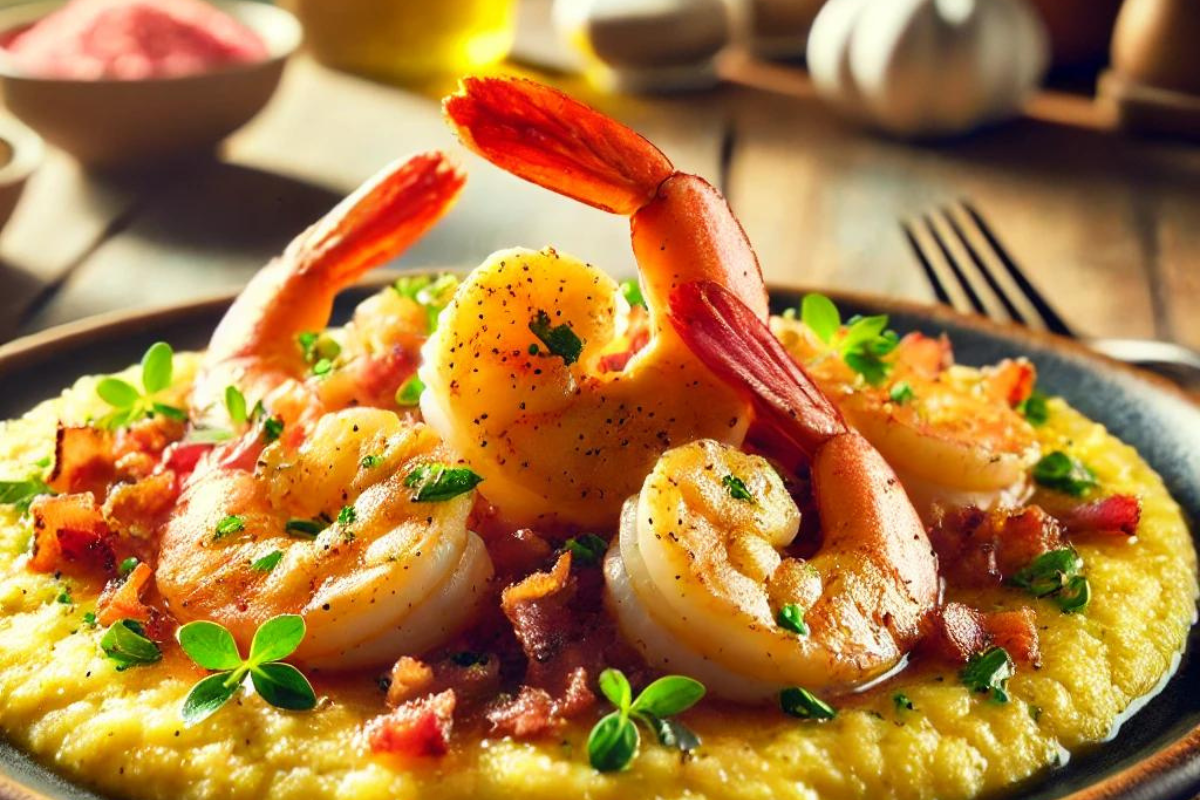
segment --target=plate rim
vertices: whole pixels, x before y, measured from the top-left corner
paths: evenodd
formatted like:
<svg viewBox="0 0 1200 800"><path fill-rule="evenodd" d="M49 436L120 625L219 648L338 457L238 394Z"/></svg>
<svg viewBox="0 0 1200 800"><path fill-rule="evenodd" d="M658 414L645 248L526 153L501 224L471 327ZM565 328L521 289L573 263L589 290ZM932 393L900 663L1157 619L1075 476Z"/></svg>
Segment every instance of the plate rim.
<svg viewBox="0 0 1200 800"><path fill-rule="evenodd" d="M55 356L79 342L88 341L101 332L110 337L141 330L150 325L210 314L232 303L242 290L228 290L193 299L136 309L112 311L38 331L0 345L0 378L8 372ZM942 305L888 297L873 293L820 288L821 292L834 300L906 313L935 322L947 322L985 334L996 334L1031 346L1051 349L1110 372L1118 372L1145 385L1148 390L1164 393L1199 409L1197 398L1160 376L1098 354L1076 340L1007 323L1000 323L975 315L960 314ZM1064 796L1059 800L1110 800L1146 789L1155 779L1174 787L1174 793L1185 787L1200 789L1200 723L1149 755L1093 784ZM465 269L430 267L406 270L385 270L355 284L354 288L383 288L401 274L467 273ZM0 800L57 800L20 783L17 778L0 772ZM798 295L813 289L797 284L767 282L768 295ZM79 788L87 789L15 745L11 747L34 761L37 766ZM1013 787L1019 792L1020 782Z"/></svg>

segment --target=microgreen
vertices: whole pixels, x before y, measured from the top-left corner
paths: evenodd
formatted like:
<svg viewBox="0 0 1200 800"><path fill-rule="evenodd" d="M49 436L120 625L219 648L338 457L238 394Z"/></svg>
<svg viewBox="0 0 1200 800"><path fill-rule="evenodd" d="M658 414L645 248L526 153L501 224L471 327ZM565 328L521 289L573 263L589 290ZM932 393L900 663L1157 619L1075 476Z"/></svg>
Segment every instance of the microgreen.
<svg viewBox="0 0 1200 800"><path fill-rule="evenodd" d="M680 722L670 718L694 706L705 694L704 686L691 678L675 675L662 677L651 683L634 699L630 685L622 672L609 668L600 674L599 687L604 696L618 709L600 720L592 729L587 744L590 763L598 772L624 771L637 755L640 743L638 722L654 733L662 745L686 752L696 749L700 744L699 737Z"/></svg>
<svg viewBox="0 0 1200 800"><path fill-rule="evenodd" d="M357 521L357 512L353 505L346 505L340 510L336 519L337 523L344 526L351 525Z"/></svg>
<svg viewBox="0 0 1200 800"><path fill-rule="evenodd" d="M364 469L371 469L375 468L381 464L383 460L381 456L370 454L363 457L360 461L360 467Z"/></svg>
<svg viewBox="0 0 1200 800"><path fill-rule="evenodd" d="M395 395L395 400L396 404L402 407L414 407L419 405L421 395L425 388L424 384L418 376L414 375L400 386Z"/></svg>
<svg viewBox="0 0 1200 800"><path fill-rule="evenodd" d="M233 697L249 675L256 692L270 705L287 710L309 710L316 706L316 696L311 685L302 673L294 667L280 661L293 653L303 640L306 630L304 620L298 615L281 615L265 621L255 633L248 658L242 659L235 640L228 630L216 623L205 621L192 622L180 628L176 636L184 652L199 666L214 673L196 683L185 699L181 714L186 725L194 725L211 716Z"/></svg>
<svg viewBox="0 0 1200 800"><path fill-rule="evenodd" d="M849 367L860 374L870 384L877 385L883 382L891 371L892 365L882 358L894 351L899 342L899 336L893 331L887 329L889 318L885 315L852 318L843 325L837 306L829 298L819 294L809 294L803 298L800 315L802 321L817 337L839 355Z"/></svg>
<svg viewBox="0 0 1200 800"><path fill-rule="evenodd" d="M239 533L245 530L245 521L244 517L237 515L227 515L219 521L215 527L213 539L218 540Z"/></svg>
<svg viewBox="0 0 1200 800"><path fill-rule="evenodd" d="M800 606L796 604L786 604L779 611L776 618L778 626L801 636L807 636L809 632L808 626L804 620L804 609Z"/></svg>
<svg viewBox="0 0 1200 800"><path fill-rule="evenodd" d="M601 561L608 547L608 543L601 537L595 534L586 534L581 536L568 539L563 545L564 549L572 554L572 563L581 566L593 566Z"/></svg>
<svg viewBox="0 0 1200 800"><path fill-rule="evenodd" d="M745 502L754 502L754 497L742 479L732 474L727 474L722 478L721 482L733 499Z"/></svg>
<svg viewBox="0 0 1200 800"><path fill-rule="evenodd" d="M578 360L582 352L583 342L574 332L569 324L565 323L554 326L549 315L545 310L539 310L528 326L530 331L538 338L548 351L550 355L562 358L564 364L569 366Z"/></svg>
<svg viewBox="0 0 1200 800"><path fill-rule="evenodd" d="M1030 424L1036 427L1045 424L1049 418L1048 396L1038 390L1034 390L1029 397L1022 401L1016 406L1016 410L1023 415Z"/></svg>
<svg viewBox="0 0 1200 800"><path fill-rule="evenodd" d="M440 314L453 297L459 281L454 275L444 274L435 278L425 275L403 276L394 283L392 288L400 295L414 301L425 310L427 317L427 332L431 334L436 331Z"/></svg>
<svg viewBox="0 0 1200 800"><path fill-rule="evenodd" d="M146 636L141 623L132 619L121 619L111 625L100 641L101 648L107 657L117 663L116 671L123 671L134 666L156 663L161 660L162 654L157 644Z"/></svg>
<svg viewBox="0 0 1200 800"><path fill-rule="evenodd" d="M420 466L409 473L404 482L405 486L416 490L412 498L413 502L438 502L448 500L471 491L484 479L466 467L451 467L437 462Z"/></svg>
<svg viewBox="0 0 1200 800"><path fill-rule="evenodd" d="M173 351L167 342L156 342L144 354L141 364L141 376L142 390L120 378L108 377L101 379L96 386L97 395L114 409L97 422L102 428L113 429L123 427L143 418L159 415L181 421L187 420L186 412L179 408L155 401L154 396L170 386L173 373Z"/></svg>
<svg viewBox="0 0 1200 800"><path fill-rule="evenodd" d="M892 698L894 706L897 712L906 711L913 711L915 708L914 704L908 696L902 692L898 692L894 694Z"/></svg>
<svg viewBox="0 0 1200 800"><path fill-rule="evenodd" d="M241 391L235 385L228 385L225 391L224 399L227 411L231 420L235 423L240 424L245 423L248 419L248 412L246 400Z"/></svg>
<svg viewBox="0 0 1200 800"><path fill-rule="evenodd" d="M276 550L252 562L250 566L252 570L263 572L270 572L279 564L284 554L280 550Z"/></svg>
<svg viewBox="0 0 1200 800"><path fill-rule="evenodd" d="M1067 547L1043 553L1011 577L1008 582L1012 585L1026 590L1036 598L1053 597L1063 612L1070 613L1082 611L1090 601L1090 584L1082 572L1083 562L1074 549Z"/></svg>
<svg viewBox="0 0 1200 800"><path fill-rule="evenodd" d="M22 514L26 513L35 498L42 495L51 495L55 494L40 477L32 477L22 481L0 481L0 504L13 506Z"/></svg>
<svg viewBox="0 0 1200 800"><path fill-rule="evenodd" d="M1097 477L1086 465L1060 451L1055 451L1041 458L1033 467L1033 477L1038 484L1047 488L1065 493L1074 497L1081 497L1098 485Z"/></svg>
<svg viewBox="0 0 1200 800"><path fill-rule="evenodd" d="M1015 672L1015 666L1007 651L1001 647L993 647L971 657L959 674L960 679L965 686L972 691L989 694L998 703L1008 703L1007 682Z"/></svg>
<svg viewBox="0 0 1200 800"><path fill-rule="evenodd" d="M631 307L640 306L646 308L647 304L637 279L628 279L620 283L620 290L622 295Z"/></svg>
<svg viewBox="0 0 1200 800"><path fill-rule="evenodd" d="M903 405L913 400L915 395L911 387L907 382L899 381L891 387L889 394L890 399L895 403L899 405Z"/></svg>
<svg viewBox="0 0 1200 800"><path fill-rule="evenodd" d="M784 689L780 694L780 705L785 714L802 719L830 720L836 717L838 711L803 687L790 687Z"/></svg>

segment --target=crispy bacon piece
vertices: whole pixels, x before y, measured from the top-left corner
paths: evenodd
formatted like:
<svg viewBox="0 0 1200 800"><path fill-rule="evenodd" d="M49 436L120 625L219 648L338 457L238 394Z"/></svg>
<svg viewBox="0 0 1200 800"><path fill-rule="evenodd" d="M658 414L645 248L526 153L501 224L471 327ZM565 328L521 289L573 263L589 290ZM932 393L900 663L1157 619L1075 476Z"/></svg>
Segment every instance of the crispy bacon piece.
<svg viewBox="0 0 1200 800"><path fill-rule="evenodd" d="M1060 511L1056 510L1056 516L1066 529L1068 535L1081 535L1095 533L1119 534L1135 536L1142 512L1140 499L1131 495L1115 495L1097 500L1071 506Z"/></svg>
<svg viewBox="0 0 1200 800"><path fill-rule="evenodd" d="M110 529L119 535L145 539L150 537L173 508L178 495L176 476L171 472L161 472L131 483L122 483L111 488L103 507L103 516Z"/></svg>
<svg viewBox="0 0 1200 800"><path fill-rule="evenodd" d="M474 528L483 536L496 573L503 576L525 575L547 560L553 552L552 545L529 528L513 530L507 524Z"/></svg>
<svg viewBox="0 0 1200 800"><path fill-rule="evenodd" d="M369 723L366 729L367 739L372 752L379 754L387 753L409 757L436 757L448 753L454 713L457 702L454 690L447 690L438 694L408 702Z"/></svg>
<svg viewBox="0 0 1200 800"><path fill-rule="evenodd" d="M146 563L139 563L130 574L123 579L114 579L107 584L97 600L97 620L104 625L110 625L121 619L134 619L147 624L152 617L152 609L143 602L142 597L153 574L151 569Z"/></svg>
<svg viewBox="0 0 1200 800"><path fill-rule="evenodd" d="M101 498L115 474L115 461L112 435L108 431L88 426L65 426L61 424L57 427L54 466L46 483L57 493L66 494L90 492Z"/></svg>
<svg viewBox="0 0 1200 800"><path fill-rule="evenodd" d="M464 706L485 700L495 694L499 687L500 665L498 658L490 654L479 654L463 653L450 656L432 664L409 657L400 658L392 669L387 697L388 704L397 707L407 702L447 690L453 690L460 705Z"/></svg>
<svg viewBox="0 0 1200 800"><path fill-rule="evenodd" d="M211 443L189 442L176 442L168 447L163 455L161 464L163 469L174 473L180 482L193 473L201 458L212 451L215 445Z"/></svg>
<svg viewBox="0 0 1200 800"><path fill-rule="evenodd" d="M957 602L949 602L932 617L930 630L921 643L921 651L934 658L954 664L966 663L970 657L993 646L1003 647L1015 661L1040 666L1040 651L1034 611L1029 608L1011 611L983 613Z"/></svg>
<svg viewBox="0 0 1200 800"><path fill-rule="evenodd" d="M30 507L34 528L33 548L29 564L30 569L41 572L53 572L66 568L73 562L84 568L109 573L115 571L115 558L108 540L111 534L92 493L37 497Z"/></svg>
<svg viewBox="0 0 1200 800"><path fill-rule="evenodd" d="M555 721L554 702L549 693L542 689L524 685L516 697L495 703L488 711L487 718L491 724L494 733L512 736L516 738L527 738L539 735L553 726Z"/></svg>
<svg viewBox="0 0 1200 800"><path fill-rule="evenodd" d="M520 582L507 587L502 593L501 604L527 657L533 662L544 663L556 657L568 639L568 634L573 628L569 604L573 596L574 584L570 576L571 554L564 551L549 572L535 572Z"/></svg>
<svg viewBox="0 0 1200 800"><path fill-rule="evenodd" d="M943 573L953 585L967 587L981 587L997 585L1044 553L1065 547L1062 525L1037 505L1017 510L995 510L986 512L974 507L950 509L934 508L934 523L929 532L930 540L938 556Z"/></svg>

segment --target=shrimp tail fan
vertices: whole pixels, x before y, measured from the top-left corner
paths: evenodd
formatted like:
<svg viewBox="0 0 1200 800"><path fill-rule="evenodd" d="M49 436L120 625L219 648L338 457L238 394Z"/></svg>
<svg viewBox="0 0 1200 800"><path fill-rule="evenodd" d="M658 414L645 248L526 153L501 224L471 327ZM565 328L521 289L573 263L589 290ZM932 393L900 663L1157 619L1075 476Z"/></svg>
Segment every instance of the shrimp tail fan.
<svg viewBox="0 0 1200 800"><path fill-rule="evenodd" d="M810 459L825 442L848 431L841 415L801 366L795 362L763 321L733 293L715 282L703 281L681 285L671 293L669 320L694 355L727 384L745 395L752 404L757 419L787 444L797 449Z"/></svg>
<svg viewBox="0 0 1200 800"><path fill-rule="evenodd" d="M526 79L471 77L462 80L460 90L443 100L443 112L465 146L500 167L538 185L603 210L629 216L652 199L660 184L675 171L670 162L655 146L634 131L557 90Z"/></svg>

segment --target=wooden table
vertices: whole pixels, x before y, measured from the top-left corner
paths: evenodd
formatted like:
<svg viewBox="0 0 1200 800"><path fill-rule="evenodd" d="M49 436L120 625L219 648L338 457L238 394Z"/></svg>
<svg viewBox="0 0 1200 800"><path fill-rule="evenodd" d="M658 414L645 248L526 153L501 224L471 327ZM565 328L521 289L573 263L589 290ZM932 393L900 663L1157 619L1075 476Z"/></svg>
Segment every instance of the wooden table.
<svg viewBox="0 0 1200 800"><path fill-rule="evenodd" d="M972 198L1071 324L1091 335L1170 338L1200 349L1200 148L1177 142L1134 140L1113 132L1085 99L1043 96L1022 120L960 140L920 146L882 139L836 119L817 101L801 71L732 58L723 65L727 80L720 89L704 94L649 98L598 96L573 77L559 82L646 134L686 170L706 175L723 189L754 242L769 281L847 288L925 300L933 297L896 224L900 217L964 195ZM51 152L0 242L0 340L94 314L166 303L237 288L290 238L356 185L392 159L419 149L446 148L460 152L472 177L455 212L399 262L401 266L474 265L499 247L554 245L623 275L633 270L625 222L522 183L460 150L441 120L437 99L333 72L300 55L290 66L280 91L263 116L228 141L219 158L183 169L123 180L87 177L64 154Z"/></svg>

